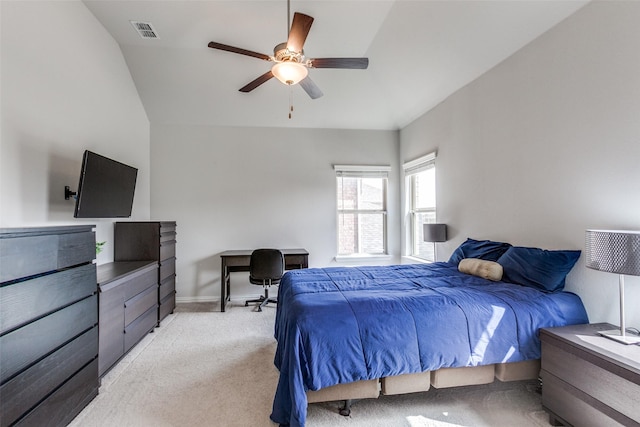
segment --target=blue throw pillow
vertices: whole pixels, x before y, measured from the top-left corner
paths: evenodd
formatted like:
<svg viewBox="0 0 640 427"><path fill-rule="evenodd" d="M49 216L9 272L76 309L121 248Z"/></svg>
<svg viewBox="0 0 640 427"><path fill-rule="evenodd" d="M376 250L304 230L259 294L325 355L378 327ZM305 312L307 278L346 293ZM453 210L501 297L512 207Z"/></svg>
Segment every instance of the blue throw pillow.
<svg viewBox="0 0 640 427"><path fill-rule="evenodd" d="M548 292L560 291L564 288L566 276L575 264L581 254L581 250L545 250L536 248L520 247L512 246L496 261L503 266L503 281L531 287Z"/></svg>
<svg viewBox="0 0 640 427"><path fill-rule="evenodd" d="M476 258L491 261L496 261L512 246L508 243L485 240L480 241L469 238L459 246L452 254L449 260L450 263L454 263L457 265L462 259L469 258Z"/></svg>

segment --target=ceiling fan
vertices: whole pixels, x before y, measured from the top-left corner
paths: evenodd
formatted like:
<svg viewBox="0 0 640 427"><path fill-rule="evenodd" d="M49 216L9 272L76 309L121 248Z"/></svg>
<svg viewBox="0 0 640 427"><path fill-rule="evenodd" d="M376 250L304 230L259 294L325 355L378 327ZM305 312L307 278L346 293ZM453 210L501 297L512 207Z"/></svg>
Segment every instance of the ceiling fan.
<svg viewBox="0 0 640 427"><path fill-rule="evenodd" d="M312 99L316 99L324 95L319 87L308 76L308 68L360 69L366 69L369 62L368 58L307 58L304 53L303 46L309 32L314 19L310 16L295 11L291 26L287 25L288 35L288 40L275 46L273 56L215 42L209 42L208 47L253 57L275 63L270 70L238 90L242 92L249 92L271 79L275 77L283 83L290 86L299 84ZM287 5L287 16L289 21L290 9L288 0Z"/></svg>

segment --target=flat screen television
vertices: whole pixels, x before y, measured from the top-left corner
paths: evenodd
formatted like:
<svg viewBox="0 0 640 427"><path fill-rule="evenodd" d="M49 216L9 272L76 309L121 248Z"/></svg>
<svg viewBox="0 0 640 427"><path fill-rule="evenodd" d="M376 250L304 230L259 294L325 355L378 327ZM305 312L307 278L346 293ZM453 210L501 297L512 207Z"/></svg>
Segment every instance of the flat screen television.
<svg viewBox="0 0 640 427"><path fill-rule="evenodd" d="M87 150L84 153L76 200L74 218L110 218L131 217L137 173L137 169Z"/></svg>

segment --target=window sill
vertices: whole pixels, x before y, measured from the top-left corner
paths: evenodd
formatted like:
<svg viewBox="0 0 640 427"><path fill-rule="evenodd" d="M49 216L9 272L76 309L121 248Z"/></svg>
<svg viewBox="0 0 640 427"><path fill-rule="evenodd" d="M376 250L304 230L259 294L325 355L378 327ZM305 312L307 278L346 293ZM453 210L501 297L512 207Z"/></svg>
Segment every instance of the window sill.
<svg viewBox="0 0 640 427"><path fill-rule="evenodd" d="M359 254L354 255L340 255L335 257L334 260L339 263L346 263L368 261L372 261L391 260L392 256L387 254L373 255Z"/></svg>
<svg viewBox="0 0 640 427"><path fill-rule="evenodd" d="M434 262L435 261L430 261L423 258L421 258L410 256L403 256L401 259L402 263L408 263L406 264L413 263L413 264L418 263L429 264Z"/></svg>

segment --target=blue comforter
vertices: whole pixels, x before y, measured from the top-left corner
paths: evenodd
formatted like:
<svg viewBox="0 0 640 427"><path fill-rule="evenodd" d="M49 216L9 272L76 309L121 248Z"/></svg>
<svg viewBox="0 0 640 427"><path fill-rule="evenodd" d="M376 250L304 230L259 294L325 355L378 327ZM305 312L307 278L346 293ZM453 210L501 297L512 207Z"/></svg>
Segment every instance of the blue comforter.
<svg viewBox="0 0 640 427"><path fill-rule="evenodd" d="M579 296L568 292L544 293L532 288L501 282L495 282L458 272L456 264L446 263L409 265L319 268L290 271L285 274L279 287L275 329L277 344L275 363L280 372L271 418L275 423L293 426L305 426L307 403L305 390L316 390L337 384L433 370L443 367L459 367L521 361L540 358L539 328L589 322Z"/></svg>

